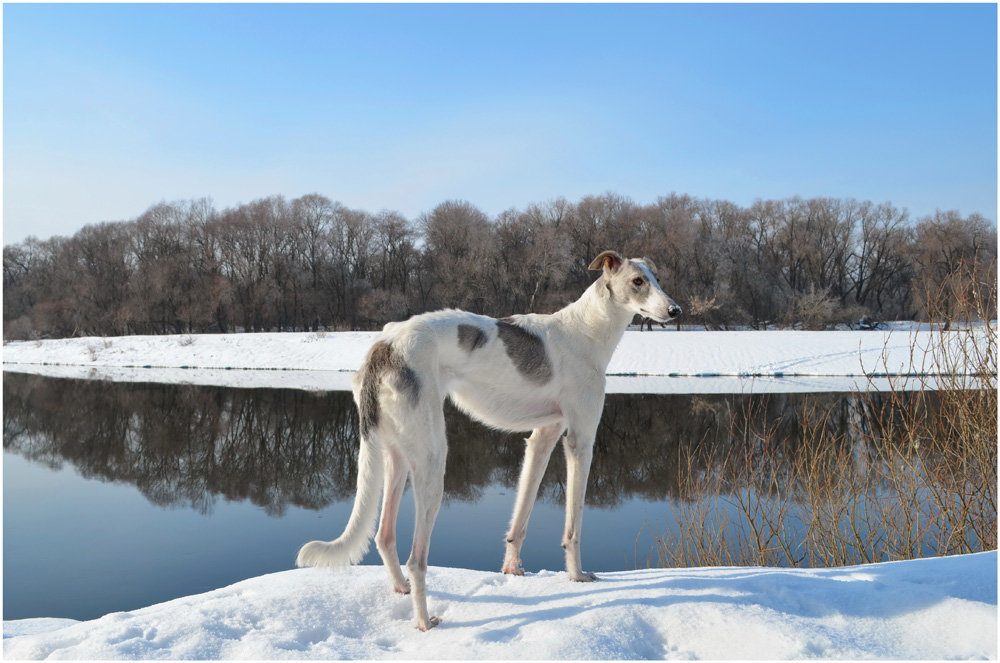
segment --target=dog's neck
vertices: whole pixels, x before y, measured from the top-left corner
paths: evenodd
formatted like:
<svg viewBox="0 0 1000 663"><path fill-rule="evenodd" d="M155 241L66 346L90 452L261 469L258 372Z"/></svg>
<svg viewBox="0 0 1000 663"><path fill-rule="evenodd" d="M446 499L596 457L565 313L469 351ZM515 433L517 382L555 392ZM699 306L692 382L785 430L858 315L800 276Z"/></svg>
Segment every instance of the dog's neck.
<svg viewBox="0 0 1000 663"><path fill-rule="evenodd" d="M633 320L634 313L615 301L613 295L606 286L605 276L601 276L575 301L553 315L565 322L564 328L569 332L579 334L588 347L593 361L602 370L606 368L629 323Z"/></svg>

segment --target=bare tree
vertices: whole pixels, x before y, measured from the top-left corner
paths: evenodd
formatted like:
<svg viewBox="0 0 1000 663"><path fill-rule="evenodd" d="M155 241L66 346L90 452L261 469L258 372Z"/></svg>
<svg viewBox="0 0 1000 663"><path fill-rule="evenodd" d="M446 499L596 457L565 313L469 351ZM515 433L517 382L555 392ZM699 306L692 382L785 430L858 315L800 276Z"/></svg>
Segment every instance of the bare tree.
<svg viewBox="0 0 1000 663"><path fill-rule="evenodd" d="M887 203L876 206L868 201L859 205L857 209L858 221L853 252L850 290L856 303L871 311L879 311L884 316L906 314L908 304L911 275L908 246L913 242L912 230L907 224L907 214Z"/></svg>
<svg viewBox="0 0 1000 663"><path fill-rule="evenodd" d="M496 278L497 308L501 313L550 311L566 303L562 301L543 302L545 293L560 289L573 262L568 241L564 234L565 223L571 208L565 199L558 199L542 205L532 205L522 212L512 209L501 214L495 224L496 250L493 273Z"/></svg>
<svg viewBox="0 0 1000 663"><path fill-rule="evenodd" d="M949 321L967 313L960 304L968 298L960 296L969 279L978 284L996 283L997 227L977 213L964 218L954 211L940 212L923 219L916 226L914 248L914 305L926 317L931 309L938 311ZM995 302L980 310L996 310Z"/></svg>
<svg viewBox="0 0 1000 663"><path fill-rule="evenodd" d="M448 201L437 206L428 214L422 215L418 220L424 239L425 264L429 279L429 302L435 307L456 307L483 313L488 310L489 291L486 266L491 262L491 255L494 250L494 240L490 220L482 211L466 201Z"/></svg>

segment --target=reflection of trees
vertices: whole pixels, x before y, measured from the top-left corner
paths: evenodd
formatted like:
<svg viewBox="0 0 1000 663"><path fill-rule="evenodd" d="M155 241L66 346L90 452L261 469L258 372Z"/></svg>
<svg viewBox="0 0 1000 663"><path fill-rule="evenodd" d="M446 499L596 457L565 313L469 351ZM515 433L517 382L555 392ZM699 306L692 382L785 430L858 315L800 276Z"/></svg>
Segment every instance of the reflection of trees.
<svg viewBox="0 0 1000 663"><path fill-rule="evenodd" d="M163 505L182 504L208 511L218 495L234 500L248 500L278 515L289 503L316 509L352 493L355 479L356 421L349 392L318 394L287 390L246 390L178 385L131 384L51 379L7 373L4 377L4 447L29 459L56 466L69 461L84 477L132 483L152 502Z"/></svg>
<svg viewBox="0 0 1000 663"><path fill-rule="evenodd" d="M218 496L231 500L248 500L278 515L290 504L314 509L353 496L356 481L357 417L350 393L263 389L248 390L182 385L134 384L70 380L6 373L4 377L4 449L55 468L68 461L85 477L134 484L152 503L210 510ZM759 458L780 458L793 452L813 412L826 412L823 425L836 427L844 436L852 429L858 399L850 395L806 394L772 394L760 396L726 395L608 395L598 435L588 492L588 504L612 506L632 496L655 500L678 496L682 463L690 462L692 448L701 450L693 461L700 472L718 471L724 458L766 439L767 448L752 450ZM483 426L446 406L449 451L445 487L447 499L476 500L491 482L515 487L519 474L524 435L499 433ZM557 450L543 479L540 499L563 500L564 454Z"/></svg>

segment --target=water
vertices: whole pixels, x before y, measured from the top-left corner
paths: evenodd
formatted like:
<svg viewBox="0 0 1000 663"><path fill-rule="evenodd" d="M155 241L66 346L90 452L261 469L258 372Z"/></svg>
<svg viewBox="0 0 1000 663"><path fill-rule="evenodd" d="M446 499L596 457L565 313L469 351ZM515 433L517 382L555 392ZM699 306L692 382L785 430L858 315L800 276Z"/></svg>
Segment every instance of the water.
<svg viewBox="0 0 1000 663"><path fill-rule="evenodd" d="M86 619L221 587L245 578L292 568L298 546L311 539L332 539L340 533L351 509L356 482L357 416L349 393L83 381L4 373L4 620L44 616ZM678 494L683 452L695 448L722 450L736 445L737 433L759 425L773 432L773 443L793 448L802 434L804 412L832 412L827 425L847 429L863 407L852 393L778 394L757 395L721 394L678 395L609 394L595 447L583 528L583 558L585 570L614 571L646 566L653 538L672 527L674 508L691 496ZM449 446L444 505L435 527L430 554L431 565L499 571L523 450L523 436L493 432L447 407ZM545 475L522 555L527 571L562 569L564 460L557 450ZM402 560L406 558L412 533L412 503L408 489L397 530ZM362 563L381 564L374 547Z"/></svg>

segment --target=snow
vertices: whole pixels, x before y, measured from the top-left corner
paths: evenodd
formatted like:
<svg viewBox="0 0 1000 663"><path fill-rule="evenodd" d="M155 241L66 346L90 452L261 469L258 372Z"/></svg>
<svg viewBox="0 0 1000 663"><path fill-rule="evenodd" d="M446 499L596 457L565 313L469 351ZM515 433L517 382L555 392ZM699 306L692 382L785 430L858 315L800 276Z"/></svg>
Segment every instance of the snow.
<svg viewBox="0 0 1000 663"><path fill-rule="evenodd" d="M970 555L827 569L713 568L642 570L601 574L595 584L572 584L564 573L546 571L517 578L489 572L431 567L428 574L429 607L443 622L425 635L413 627L410 599L393 593L380 566L361 566L338 572L316 569L296 569L246 580L224 588L86 622L46 622L44 632L37 619L3 623L5 659L66 658L107 659L276 659L280 658L425 659L648 659L652 658L769 659L830 658L997 658L997 556L995 551Z"/></svg>
<svg viewBox="0 0 1000 663"><path fill-rule="evenodd" d="M925 351L937 331L920 329L887 331L834 331L626 332L607 369L609 392L704 393L739 393L753 390L812 391L846 390L869 387L869 375L927 375L933 363ZM242 387L277 387L323 390L349 390L352 371L356 371L377 332L306 332L217 335L139 336L10 342L3 346L4 369L62 377L203 384ZM957 342L968 338L968 334L950 333Z"/></svg>
<svg viewBox="0 0 1000 663"><path fill-rule="evenodd" d="M3 638L9 638L24 635L32 635L54 631L65 627L79 623L77 620L61 618L37 618L35 619L24 619L4 622L3 633Z"/></svg>

